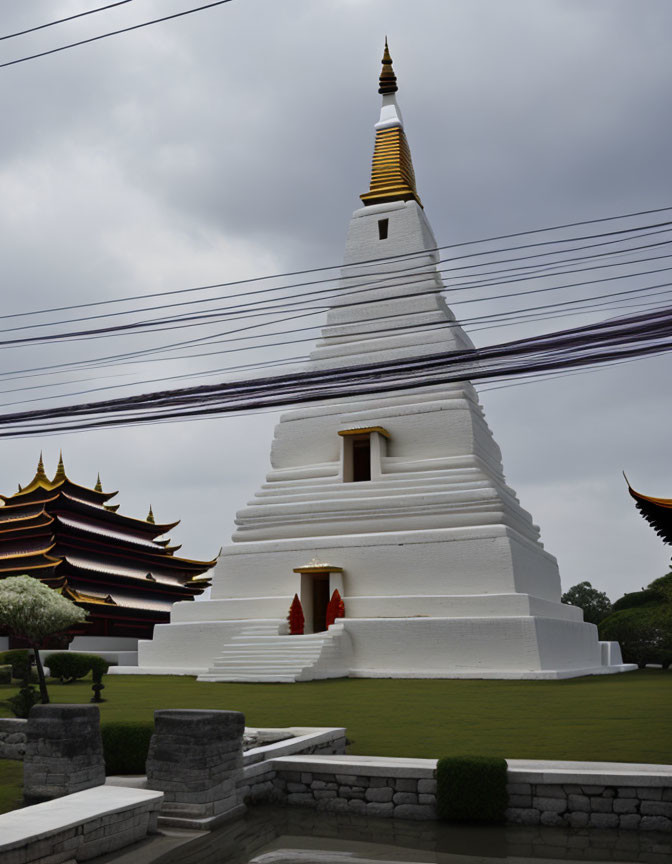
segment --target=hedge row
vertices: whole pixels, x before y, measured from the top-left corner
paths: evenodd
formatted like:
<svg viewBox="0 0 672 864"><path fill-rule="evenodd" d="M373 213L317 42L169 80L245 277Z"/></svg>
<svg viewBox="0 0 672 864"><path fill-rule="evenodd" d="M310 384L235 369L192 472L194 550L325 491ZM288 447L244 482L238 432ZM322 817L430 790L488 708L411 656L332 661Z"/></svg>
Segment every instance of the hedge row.
<svg viewBox="0 0 672 864"><path fill-rule="evenodd" d="M52 677L60 678L62 683L70 683L86 676L90 670L94 681L100 682L103 676L109 669L110 663L99 655L73 652L57 652L46 656L44 664L49 670Z"/></svg>
<svg viewBox="0 0 672 864"><path fill-rule="evenodd" d="M474 756L457 756L440 759L437 764L437 813L440 819L447 821L468 822L500 823L504 821L508 799L506 787L507 781L507 764L505 759L496 757Z"/></svg>
<svg viewBox="0 0 672 864"><path fill-rule="evenodd" d="M135 722L119 722L101 723L101 729L106 771L106 775L144 774L150 740L154 730L153 721L139 721Z"/></svg>

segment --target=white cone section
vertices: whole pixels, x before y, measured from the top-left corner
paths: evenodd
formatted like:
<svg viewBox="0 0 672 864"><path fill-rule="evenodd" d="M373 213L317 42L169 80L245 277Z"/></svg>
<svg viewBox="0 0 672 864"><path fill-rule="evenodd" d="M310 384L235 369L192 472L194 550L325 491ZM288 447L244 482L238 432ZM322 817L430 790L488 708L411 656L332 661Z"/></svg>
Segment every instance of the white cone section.
<svg viewBox="0 0 672 864"><path fill-rule="evenodd" d="M630 667L610 664L593 625L583 623L580 610L560 604L560 582L556 560L541 546L539 531L504 480L500 455L472 386L467 383L336 400L287 412L276 426L268 478L248 505L238 513L232 543L224 549L215 573L211 601L175 604L171 624L156 627L153 641L139 644L139 666L201 672L206 680L302 680L338 676L549 678L620 671ZM446 303L437 263L436 242L422 207L412 201L368 206L355 212L350 224L340 291L310 361L310 368L348 366L472 347ZM345 614L332 638L287 636L286 617L294 593L302 599L308 634L324 625L318 593L330 595L336 587L344 598ZM352 440L367 438L371 479L353 480ZM319 575L294 570L312 559L325 563ZM394 257L422 252L411 259Z"/></svg>

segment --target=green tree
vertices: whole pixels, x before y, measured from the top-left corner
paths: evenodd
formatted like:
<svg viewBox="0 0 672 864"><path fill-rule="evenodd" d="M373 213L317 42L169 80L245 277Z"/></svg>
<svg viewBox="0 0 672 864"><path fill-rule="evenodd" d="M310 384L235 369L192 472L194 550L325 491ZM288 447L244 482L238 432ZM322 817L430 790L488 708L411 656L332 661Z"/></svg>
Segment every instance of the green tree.
<svg viewBox="0 0 672 864"><path fill-rule="evenodd" d="M646 588L626 594L614 603L612 613L600 623L599 631L601 639L619 641L625 662L637 663L641 668L649 663L661 663L666 669L672 661L672 572L655 580Z"/></svg>
<svg viewBox="0 0 672 864"><path fill-rule="evenodd" d="M584 581L572 587L561 596L562 603L582 608L584 615L584 621L598 625L612 610L612 605L607 595L593 587L590 582Z"/></svg>
<svg viewBox="0 0 672 864"><path fill-rule="evenodd" d="M39 654L39 649L47 637L62 633L85 620L87 613L69 600L31 576L24 575L0 580L0 632L23 639L28 642L34 653L42 703L47 704L49 700L44 673Z"/></svg>

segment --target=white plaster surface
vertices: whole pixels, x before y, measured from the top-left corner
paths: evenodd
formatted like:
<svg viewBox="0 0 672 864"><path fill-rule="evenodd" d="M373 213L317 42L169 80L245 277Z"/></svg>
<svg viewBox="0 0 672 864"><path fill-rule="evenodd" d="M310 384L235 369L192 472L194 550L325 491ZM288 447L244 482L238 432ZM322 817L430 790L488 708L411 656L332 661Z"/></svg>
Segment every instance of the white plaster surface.
<svg viewBox="0 0 672 864"><path fill-rule="evenodd" d="M421 377L397 392L335 399L287 411L277 424L271 451L271 470L253 498L238 512L232 542L224 548L215 569L210 601L175 604L169 625L156 626L153 641L139 643L139 668L207 669L203 680L294 680L345 675L413 677L563 677L625 670L615 650L600 647L595 626L582 622L580 610L562 605L557 560L544 549L537 526L505 481L500 450L491 434L472 384L465 382L427 385ZM468 349L474 347L445 302L435 239L423 208L413 201L374 205L356 210L350 222L340 289L307 367L316 370ZM314 557L341 567L346 616L337 635L301 642L283 634L282 627L295 592L308 601L307 580L292 570ZM371 481L348 482L342 430L383 426L390 439L373 436ZM379 128L403 123L394 97L384 98ZM388 238L379 240L378 219L388 219Z"/></svg>
<svg viewBox="0 0 672 864"><path fill-rule="evenodd" d="M158 807L163 797L163 793L144 789L123 788L103 785L0 815L0 854L30 841L45 838L52 834L85 824L88 822L138 807Z"/></svg>

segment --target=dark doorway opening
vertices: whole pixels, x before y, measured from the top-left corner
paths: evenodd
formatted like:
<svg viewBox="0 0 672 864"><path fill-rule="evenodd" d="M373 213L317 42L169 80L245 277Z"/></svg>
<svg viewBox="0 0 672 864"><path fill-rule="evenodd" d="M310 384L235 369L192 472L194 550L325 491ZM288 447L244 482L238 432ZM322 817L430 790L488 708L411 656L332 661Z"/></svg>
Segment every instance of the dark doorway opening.
<svg viewBox="0 0 672 864"><path fill-rule="evenodd" d="M320 632L326 630L326 618L327 608L329 601L329 574L317 575L313 577L313 632Z"/></svg>
<svg viewBox="0 0 672 864"><path fill-rule="evenodd" d="M379 240L383 240L388 238L389 219L382 219L378 221Z"/></svg>
<svg viewBox="0 0 672 864"><path fill-rule="evenodd" d="M371 467L370 436L352 439L352 461L353 471L352 478L354 482L363 481L369 481L371 478Z"/></svg>

